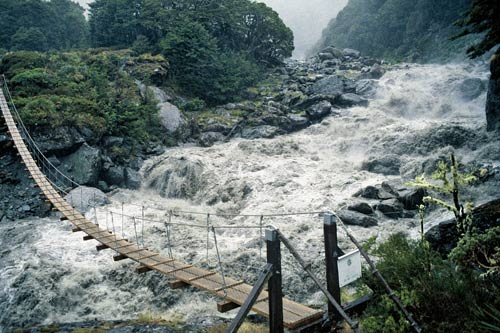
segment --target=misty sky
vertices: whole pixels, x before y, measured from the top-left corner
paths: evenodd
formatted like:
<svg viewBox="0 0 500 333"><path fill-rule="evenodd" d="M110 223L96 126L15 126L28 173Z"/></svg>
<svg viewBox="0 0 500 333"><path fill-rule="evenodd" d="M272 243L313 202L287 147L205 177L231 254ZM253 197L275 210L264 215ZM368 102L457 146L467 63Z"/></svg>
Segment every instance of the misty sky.
<svg viewBox="0 0 500 333"><path fill-rule="evenodd" d="M346 4L348 0L261 0L277 11L288 26L293 30L295 37L295 42L296 50L294 54L295 57L303 57L306 51L313 46L320 37L322 31L327 25L330 19L334 17ZM85 6L88 3L92 2L92 0L74 0Z"/></svg>

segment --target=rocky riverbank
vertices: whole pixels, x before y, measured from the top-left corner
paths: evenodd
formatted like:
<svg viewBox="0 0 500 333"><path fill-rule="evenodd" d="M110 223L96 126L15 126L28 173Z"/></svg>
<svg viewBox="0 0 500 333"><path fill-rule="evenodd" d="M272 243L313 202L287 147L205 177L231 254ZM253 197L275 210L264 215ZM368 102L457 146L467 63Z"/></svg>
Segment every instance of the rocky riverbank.
<svg viewBox="0 0 500 333"><path fill-rule="evenodd" d="M342 109L354 106L367 106L376 89L377 81L385 71L382 61L361 56L358 51L348 49L342 50L330 46L308 61L288 60L284 66L269 76L257 86L246 90L247 100L200 111L185 111L186 100L165 89L136 82L143 98L149 98L150 94L157 100L159 121L170 136L177 137L179 143L194 143L205 147L234 138L268 138L301 130L333 114L339 114ZM49 158L51 163L73 179L76 183L97 188L105 192L118 188L139 189L142 180L138 172L146 158L164 153L165 147L162 143L149 143L139 148L131 146L123 137L105 136L97 140L90 129L62 126L55 129L41 126L33 129L31 134L42 152ZM0 219L14 220L31 216L46 216L50 209L30 180L17 155L2 119L0 123L0 170L0 198ZM147 72L153 76L165 72L163 63L156 64L150 61L145 64L142 58L136 63L130 59L124 63L123 70L129 75L144 79L136 69L147 65Z"/></svg>

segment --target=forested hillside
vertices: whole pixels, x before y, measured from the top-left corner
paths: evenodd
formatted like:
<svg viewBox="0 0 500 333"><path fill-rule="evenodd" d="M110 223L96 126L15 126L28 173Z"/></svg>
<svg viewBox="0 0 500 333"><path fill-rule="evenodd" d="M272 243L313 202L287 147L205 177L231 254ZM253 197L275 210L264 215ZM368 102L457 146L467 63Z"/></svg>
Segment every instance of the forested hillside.
<svg viewBox="0 0 500 333"><path fill-rule="evenodd" d="M471 0L350 0L348 4L328 26L324 31L322 38L316 46L315 51L328 46L355 48L367 55L398 60L413 61L446 60L456 57L460 54L465 57L464 50L472 38L453 41L448 39L459 31L457 27L453 25L470 6Z"/></svg>
<svg viewBox="0 0 500 333"><path fill-rule="evenodd" d="M87 23L83 14L84 10L81 6L69 0L54 0L50 1L30 0L2 0L0 3L0 51L13 50L45 51L53 49L61 50L85 46L87 38Z"/></svg>
<svg viewBox="0 0 500 333"><path fill-rule="evenodd" d="M92 47L102 47L131 48L138 53L161 53L167 58L171 66L170 78L188 95L200 97L210 104L222 103L234 100L244 88L255 82L265 70L280 64L284 58L291 56L293 49L293 33L281 20L276 12L262 3L257 3L247 0L208 1L188 0L179 1L109 0L98 0L90 5L90 26Z"/></svg>

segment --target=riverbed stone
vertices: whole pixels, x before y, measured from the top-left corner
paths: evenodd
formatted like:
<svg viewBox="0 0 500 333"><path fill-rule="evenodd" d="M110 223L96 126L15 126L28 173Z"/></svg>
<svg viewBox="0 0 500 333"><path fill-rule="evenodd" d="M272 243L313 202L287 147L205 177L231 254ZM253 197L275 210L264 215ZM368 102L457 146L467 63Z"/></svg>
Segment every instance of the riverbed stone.
<svg viewBox="0 0 500 333"><path fill-rule="evenodd" d="M376 205L376 209L381 212L386 216L393 219L400 218L404 216L404 208L401 202L400 202L396 199L387 199L389 200L384 200L378 204Z"/></svg>
<svg viewBox="0 0 500 333"><path fill-rule="evenodd" d="M360 213L356 211L348 210L342 210L338 212L337 213L337 214L342 221L346 224L349 225L353 225L366 227L370 227L378 225L378 221L376 218Z"/></svg>
<svg viewBox="0 0 500 333"><path fill-rule="evenodd" d="M104 192L96 188L84 186L80 186L72 190L65 196L65 200L78 210L80 212L84 213L91 210L95 206L100 206L105 205L111 203Z"/></svg>
<svg viewBox="0 0 500 333"><path fill-rule="evenodd" d="M82 185L96 185L100 174L102 162L99 149L90 146L85 142L77 151L68 156L61 158L61 163L65 165L65 171L69 172L75 182Z"/></svg>
<svg viewBox="0 0 500 333"><path fill-rule="evenodd" d="M332 105L329 101L325 100L323 101L318 102L320 103L315 104L307 109L306 113L311 120L319 120L330 114L332 111Z"/></svg>
<svg viewBox="0 0 500 333"><path fill-rule="evenodd" d="M334 96L338 96L344 92L344 81L345 81L344 77L337 75L330 75L316 82L309 88L310 94L317 94Z"/></svg>
<svg viewBox="0 0 500 333"><path fill-rule="evenodd" d="M374 213L374 211L373 209L368 203L364 202L357 202L359 203L354 203L348 206L347 209L349 210L358 212L366 215L370 215Z"/></svg>

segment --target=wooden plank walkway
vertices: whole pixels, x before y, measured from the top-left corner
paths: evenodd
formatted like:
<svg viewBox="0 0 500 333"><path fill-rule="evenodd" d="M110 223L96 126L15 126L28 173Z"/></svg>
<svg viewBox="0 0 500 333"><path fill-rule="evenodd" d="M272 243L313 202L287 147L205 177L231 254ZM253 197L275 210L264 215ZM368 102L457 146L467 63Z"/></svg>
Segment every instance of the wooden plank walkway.
<svg viewBox="0 0 500 333"><path fill-rule="evenodd" d="M69 221L76 227L102 244L102 248L111 248L124 258L130 258L138 263L146 270L154 270L195 287L242 306L253 287L241 281L225 277L227 296L224 295L224 285L222 276L217 273L198 268L138 246L110 232L99 227L87 219L79 212L74 209L55 189L39 168L29 151L17 127L9 108L2 90L0 88L0 106L11 136L20 155L28 171L37 185L52 204ZM283 315L285 328L292 330L308 325L322 318L324 311L313 309L285 298L283 298ZM262 291L252 309L255 312L267 317L269 316L268 295L267 291Z"/></svg>

